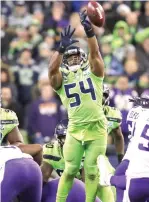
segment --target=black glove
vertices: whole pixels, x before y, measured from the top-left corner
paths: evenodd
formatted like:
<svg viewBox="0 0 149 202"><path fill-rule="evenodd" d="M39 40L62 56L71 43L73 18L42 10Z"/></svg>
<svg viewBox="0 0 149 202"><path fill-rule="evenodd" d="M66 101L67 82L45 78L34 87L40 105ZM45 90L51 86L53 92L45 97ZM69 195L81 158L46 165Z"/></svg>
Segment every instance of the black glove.
<svg viewBox="0 0 149 202"><path fill-rule="evenodd" d="M86 18L87 16L86 10L85 10L81 13L80 14L80 18L82 26L83 26L87 36L89 38L93 37L95 35L91 24Z"/></svg>
<svg viewBox="0 0 149 202"><path fill-rule="evenodd" d="M71 38L73 34L75 31L75 29L71 30L71 26L70 25L64 29L62 33L61 31L61 39L59 49L58 48L59 53L62 53L63 54L68 47L73 44L77 42L78 42L78 40L74 40Z"/></svg>

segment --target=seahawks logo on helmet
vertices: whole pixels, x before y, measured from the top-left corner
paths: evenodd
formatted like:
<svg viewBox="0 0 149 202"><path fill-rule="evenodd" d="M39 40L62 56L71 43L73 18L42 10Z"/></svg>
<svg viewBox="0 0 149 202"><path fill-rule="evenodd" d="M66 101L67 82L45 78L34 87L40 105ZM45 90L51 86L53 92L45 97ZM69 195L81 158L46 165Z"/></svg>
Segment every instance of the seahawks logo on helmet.
<svg viewBox="0 0 149 202"><path fill-rule="evenodd" d="M63 139L66 135L68 124L68 119L63 119L65 120L61 120L59 124L58 123L55 129L55 136L61 146L63 146L64 142L62 139L62 137Z"/></svg>

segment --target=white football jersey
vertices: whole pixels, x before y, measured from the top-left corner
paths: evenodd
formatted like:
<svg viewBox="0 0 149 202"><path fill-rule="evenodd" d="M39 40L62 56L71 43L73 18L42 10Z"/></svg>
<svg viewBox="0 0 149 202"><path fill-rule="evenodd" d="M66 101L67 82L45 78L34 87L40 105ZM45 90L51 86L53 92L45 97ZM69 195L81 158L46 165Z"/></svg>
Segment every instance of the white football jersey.
<svg viewBox="0 0 149 202"><path fill-rule="evenodd" d="M6 162L13 159L29 158L33 158L28 154L22 153L22 152L18 147L11 145L7 146L0 146L0 185L1 187L1 182L3 181L5 170Z"/></svg>
<svg viewBox="0 0 149 202"><path fill-rule="evenodd" d="M134 135L132 141L131 150L133 154L129 159L130 161L129 166L126 172L126 175L132 178L135 177L149 177L149 109L147 109L141 108L138 118L136 120L133 131Z"/></svg>
<svg viewBox="0 0 149 202"><path fill-rule="evenodd" d="M142 110L141 106L137 106L139 107L133 107L129 112L127 116L127 123L129 134L128 139L129 137L129 142L128 147L124 156L123 160L125 159L129 160L131 157L131 156L135 155L133 153L133 145L134 131L136 122L138 119L141 113L141 108Z"/></svg>
<svg viewBox="0 0 149 202"><path fill-rule="evenodd" d="M0 165L2 165L8 161L9 160L21 158L33 158L28 154L22 153L22 152L18 147L11 145L7 146L0 146Z"/></svg>

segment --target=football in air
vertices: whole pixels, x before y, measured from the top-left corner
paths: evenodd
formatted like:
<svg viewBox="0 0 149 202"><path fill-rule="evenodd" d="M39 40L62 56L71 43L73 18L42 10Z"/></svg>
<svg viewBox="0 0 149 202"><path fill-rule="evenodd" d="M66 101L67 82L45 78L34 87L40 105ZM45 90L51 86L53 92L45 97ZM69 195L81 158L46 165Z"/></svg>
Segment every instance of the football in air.
<svg viewBox="0 0 149 202"><path fill-rule="evenodd" d="M90 18L91 24L92 22L95 26L100 27L104 26L105 20L105 14L103 9L101 5L98 3L94 1L92 1L88 3L87 9L87 13L89 20Z"/></svg>

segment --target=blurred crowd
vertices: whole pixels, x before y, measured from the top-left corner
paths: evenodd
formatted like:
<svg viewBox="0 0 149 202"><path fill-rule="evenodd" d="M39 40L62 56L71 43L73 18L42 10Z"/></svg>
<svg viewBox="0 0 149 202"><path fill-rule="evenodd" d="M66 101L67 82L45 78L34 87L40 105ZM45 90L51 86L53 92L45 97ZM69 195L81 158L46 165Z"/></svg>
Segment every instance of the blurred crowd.
<svg viewBox="0 0 149 202"><path fill-rule="evenodd" d="M59 99L53 91L49 84L48 75L48 65L51 56L59 45L60 37L60 33L64 27L70 24L76 29L74 36L79 40L79 46L86 52L88 52L87 40L82 26L81 26L78 13L86 8L88 1L66 1L62 2L58 1L2 1L1 4L1 77L2 99L2 107L14 110L18 116L20 124L19 127L27 132L27 138L29 142L36 142L40 143L47 142L54 137L54 130L57 123L62 119L66 118L67 114ZM121 110L123 118L122 125L122 129L126 143L128 134L125 119L129 109L133 106L129 102L129 97L149 93L149 1L99 1L102 5L105 11L106 16L106 20L104 28L93 27L99 43L99 47L105 63L105 81L109 86L111 90L110 96L111 100L110 105L116 107Z"/></svg>

